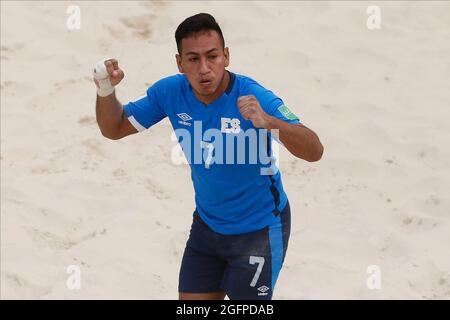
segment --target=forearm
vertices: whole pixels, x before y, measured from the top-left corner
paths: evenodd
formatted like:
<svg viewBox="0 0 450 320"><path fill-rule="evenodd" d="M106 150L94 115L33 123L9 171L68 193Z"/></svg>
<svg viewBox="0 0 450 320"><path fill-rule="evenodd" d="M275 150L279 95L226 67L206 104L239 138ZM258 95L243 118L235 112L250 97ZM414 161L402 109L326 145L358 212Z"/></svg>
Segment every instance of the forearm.
<svg viewBox="0 0 450 320"><path fill-rule="evenodd" d="M323 151L323 147L317 135L310 129L302 125L293 125L269 115L266 120L266 129L273 131L273 129L279 129L279 139L288 150L295 156L310 162L317 161L322 157Z"/></svg>
<svg viewBox="0 0 450 320"><path fill-rule="evenodd" d="M99 127L102 133L105 137L112 138L117 134L123 111L122 104L118 101L114 91L112 94L105 97L101 97L97 95L96 106L96 119Z"/></svg>

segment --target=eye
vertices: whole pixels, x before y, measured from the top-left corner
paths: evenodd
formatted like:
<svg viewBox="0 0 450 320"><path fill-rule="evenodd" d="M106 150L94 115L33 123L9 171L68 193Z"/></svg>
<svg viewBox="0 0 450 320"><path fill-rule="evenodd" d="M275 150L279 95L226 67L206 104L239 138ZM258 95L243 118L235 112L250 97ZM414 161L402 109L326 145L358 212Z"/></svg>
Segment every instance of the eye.
<svg viewBox="0 0 450 320"><path fill-rule="evenodd" d="M210 59L214 59L217 58L217 55L210 55L209 57Z"/></svg>
<svg viewBox="0 0 450 320"><path fill-rule="evenodd" d="M191 62L194 62L198 60L198 58L196 57L193 57L189 58L190 63Z"/></svg>

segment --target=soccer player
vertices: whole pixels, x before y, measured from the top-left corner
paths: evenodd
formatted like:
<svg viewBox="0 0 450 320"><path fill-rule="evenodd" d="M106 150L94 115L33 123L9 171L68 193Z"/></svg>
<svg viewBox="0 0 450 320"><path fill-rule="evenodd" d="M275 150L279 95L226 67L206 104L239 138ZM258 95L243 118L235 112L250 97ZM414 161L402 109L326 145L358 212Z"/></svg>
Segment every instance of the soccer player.
<svg viewBox="0 0 450 320"><path fill-rule="evenodd" d="M185 19L178 27L175 33L177 48L176 61L180 74L163 78L149 87L145 95L123 106L115 97L115 87L125 76L116 59L101 60L95 67L94 80L97 86L96 117L102 136L115 140L147 129L168 116L191 169L196 203L191 229L182 260L179 276L179 299L224 299L225 295L230 299L271 299L276 281L285 258L290 232L290 206L282 184L280 171L273 163L272 139L277 139L295 156L310 162L317 161L322 157L323 147L317 135L303 124L275 94L250 78L227 70L230 55L221 30L214 17L204 12Z"/></svg>

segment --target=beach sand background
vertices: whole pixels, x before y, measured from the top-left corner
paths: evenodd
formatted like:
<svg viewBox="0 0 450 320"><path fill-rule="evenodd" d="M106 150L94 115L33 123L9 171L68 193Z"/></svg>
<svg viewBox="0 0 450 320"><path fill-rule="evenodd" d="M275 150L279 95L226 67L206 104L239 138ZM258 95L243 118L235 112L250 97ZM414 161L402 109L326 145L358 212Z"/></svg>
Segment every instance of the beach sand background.
<svg viewBox="0 0 450 320"><path fill-rule="evenodd" d="M450 19L450 2L295 2L175 1L171 2L1 1L1 299L176 299L179 267L195 204L189 167L171 163L171 127L167 119L142 133L115 142L102 137L95 120L95 87L91 78L92 66L103 57L117 57L126 77L116 90L123 104L143 94L148 86L164 76L176 73L174 31L183 18L199 12L211 12L221 25L231 56L230 71L248 75L279 95L307 126L316 131L326 149L322 160L311 164L281 151L280 162L284 185L292 206L292 232L287 256L275 290L274 299L450 299L450 125ZM366 25L368 5L377 5L381 10L381 30L369 30ZM67 29L68 6L78 5L81 15L80 30ZM69 290L67 268L73 264L81 270L80 290ZM381 271L381 289L370 290L367 285L372 264Z"/></svg>

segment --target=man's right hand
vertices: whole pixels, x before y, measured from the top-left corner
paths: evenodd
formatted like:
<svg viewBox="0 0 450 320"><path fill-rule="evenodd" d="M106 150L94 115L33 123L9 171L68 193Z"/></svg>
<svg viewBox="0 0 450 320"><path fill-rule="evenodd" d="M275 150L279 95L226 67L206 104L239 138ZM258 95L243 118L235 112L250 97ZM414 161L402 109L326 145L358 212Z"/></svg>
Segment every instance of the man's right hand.
<svg viewBox="0 0 450 320"><path fill-rule="evenodd" d="M98 89L98 95L102 97L108 96L114 92L114 88L124 77L124 72L119 67L117 59L106 59L98 62L95 67L93 75L94 81Z"/></svg>

